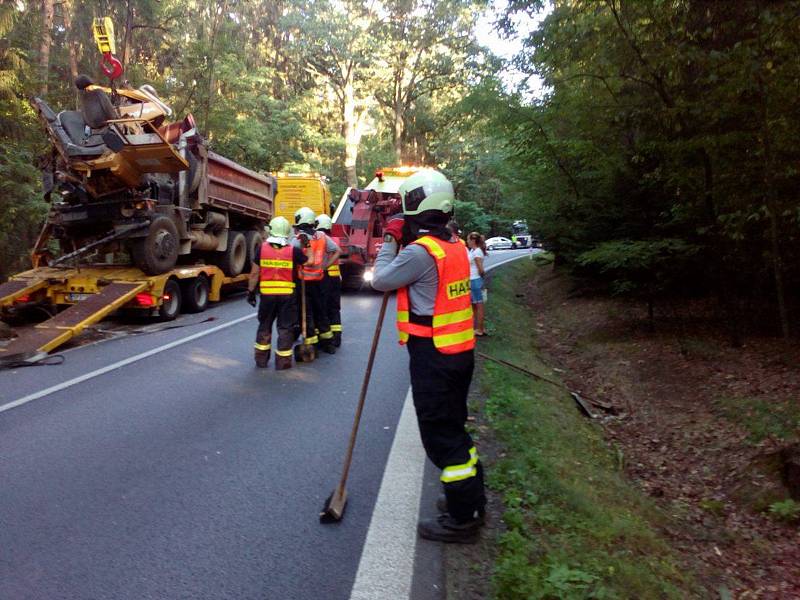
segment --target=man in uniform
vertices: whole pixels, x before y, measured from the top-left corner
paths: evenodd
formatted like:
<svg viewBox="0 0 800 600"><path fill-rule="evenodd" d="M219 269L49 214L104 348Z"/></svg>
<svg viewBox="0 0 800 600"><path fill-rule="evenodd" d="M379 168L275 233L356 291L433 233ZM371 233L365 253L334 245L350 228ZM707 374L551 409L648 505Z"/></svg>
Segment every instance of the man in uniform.
<svg viewBox="0 0 800 600"><path fill-rule="evenodd" d="M291 243L299 248L308 243L311 251L310 260L298 269L298 278L305 281L306 299L307 343L317 345L327 353L333 354L337 351L333 343L333 334L323 302L322 284L325 270L339 258L340 250L333 240L321 232L315 231L314 226L316 216L310 208L302 207L295 212L295 228L298 236Z"/></svg>
<svg viewBox="0 0 800 600"><path fill-rule="evenodd" d="M333 336L333 345L338 348L341 344L342 331L341 316L341 275L338 257L325 270L322 287L323 291L323 302L328 318ZM322 214L316 217L315 224L316 230L330 237L332 226L332 220L328 215Z"/></svg>
<svg viewBox="0 0 800 600"><path fill-rule="evenodd" d="M294 339L293 328L296 310L294 299L295 283L292 276L296 269L308 261L309 249L306 253L288 243L288 239L291 234L291 226L284 217L275 217L269 224L270 234L259 250L251 269L248 284L248 302L255 308L257 293L261 296L258 312L258 327L255 345L255 363L260 368L267 367L271 351L272 330L273 322L277 321L278 338L275 363L276 370L289 369L292 365L292 347Z"/></svg>
<svg viewBox="0 0 800 600"><path fill-rule="evenodd" d="M419 521L418 532L422 538L447 542L474 543L483 524L486 501L483 480L483 469L470 436L465 429L467 414L467 396L474 365L473 349L475 345L469 285L469 263L466 246L446 228L453 209L454 195L452 184L439 172L428 168L411 176L400 187L404 216L389 221L385 230L385 240L377 258L372 287L383 292L397 289L397 324L401 344L407 344L410 360L410 374L413 398L423 445L429 458L441 471L444 495L436 505L443 511L437 518ZM398 254L399 244L406 246Z"/></svg>

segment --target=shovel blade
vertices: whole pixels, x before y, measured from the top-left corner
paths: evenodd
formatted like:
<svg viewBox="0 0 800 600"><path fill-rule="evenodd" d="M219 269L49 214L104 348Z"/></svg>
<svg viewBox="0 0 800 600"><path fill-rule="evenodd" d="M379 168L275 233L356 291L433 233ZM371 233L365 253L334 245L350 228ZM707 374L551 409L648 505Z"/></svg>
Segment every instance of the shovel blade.
<svg viewBox="0 0 800 600"><path fill-rule="evenodd" d="M319 516L320 523L327 524L337 522L341 520L345 510L347 499L347 494L346 489L337 487L337 489L328 497L322 510Z"/></svg>
<svg viewBox="0 0 800 600"><path fill-rule="evenodd" d="M295 358L296 362L313 362L316 357L316 351L314 345L301 344L295 347Z"/></svg>

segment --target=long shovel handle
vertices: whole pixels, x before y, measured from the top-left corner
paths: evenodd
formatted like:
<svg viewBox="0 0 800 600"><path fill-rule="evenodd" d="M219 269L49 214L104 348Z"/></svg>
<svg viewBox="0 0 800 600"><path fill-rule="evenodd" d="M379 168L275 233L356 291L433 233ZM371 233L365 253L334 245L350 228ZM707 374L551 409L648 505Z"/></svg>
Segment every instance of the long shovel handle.
<svg viewBox="0 0 800 600"><path fill-rule="evenodd" d="M301 302L302 324L302 332L304 340L302 344L306 344L307 332L306 297L306 286L305 279L301 279Z"/></svg>
<svg viewBox="0 0 800 600"><path fill-rule="evenodd" d="M350 436L348 448L345 457L341 478L337 489L337 493L341 494L344 490L348 476L354 447L367 392L379 340L390 294L389 292L384 292L377 323L374 333L371 347L357 407L353 425Z"/></svg>

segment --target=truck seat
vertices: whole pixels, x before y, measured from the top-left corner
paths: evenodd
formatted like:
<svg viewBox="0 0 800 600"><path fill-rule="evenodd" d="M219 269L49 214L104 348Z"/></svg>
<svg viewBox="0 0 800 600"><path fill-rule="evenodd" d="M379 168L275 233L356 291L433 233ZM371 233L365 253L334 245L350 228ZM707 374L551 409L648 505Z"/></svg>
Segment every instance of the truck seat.
<svg viewBox="0 0 800 600"><path fill-rule="evenodd" d="M63 111L57 114L56 120L52 124L54 130L68 155L77 157L98 156L105 152L107 148L102 139L101 135L88 128L81 112L77 111Z"/></svg>

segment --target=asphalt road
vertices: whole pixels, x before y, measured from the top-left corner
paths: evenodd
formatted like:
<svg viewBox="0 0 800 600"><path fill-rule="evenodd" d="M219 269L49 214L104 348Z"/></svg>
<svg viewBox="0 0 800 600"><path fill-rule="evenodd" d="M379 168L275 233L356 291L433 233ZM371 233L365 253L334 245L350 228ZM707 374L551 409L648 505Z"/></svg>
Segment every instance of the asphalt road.
<svg viewBox="0 0 800 600"><path fill-rule="evenodd" d="M348 484L350 495L345 519L337 525L319 525L317 513L338 479L381 296L367 292L343 297L344 344L336 356L323 355L314 363L282 372L255 369L251 355L256 323L254 312L241 297L218 304L202 315L183 316L177 323L186 327L114 339L66 351L63 365L0 371L0 599L199 599L203 598L350 599L372 514L408 388L407 358L393 331L393 305L388 312ZM413 597L434 598L441 592L437 544L418 543ZM525 251L492 252L487 264L500 262ZM429 468L426 489L435 490L435 474ZM414 531L397 531L397 536L414 536Z"/></svg>

